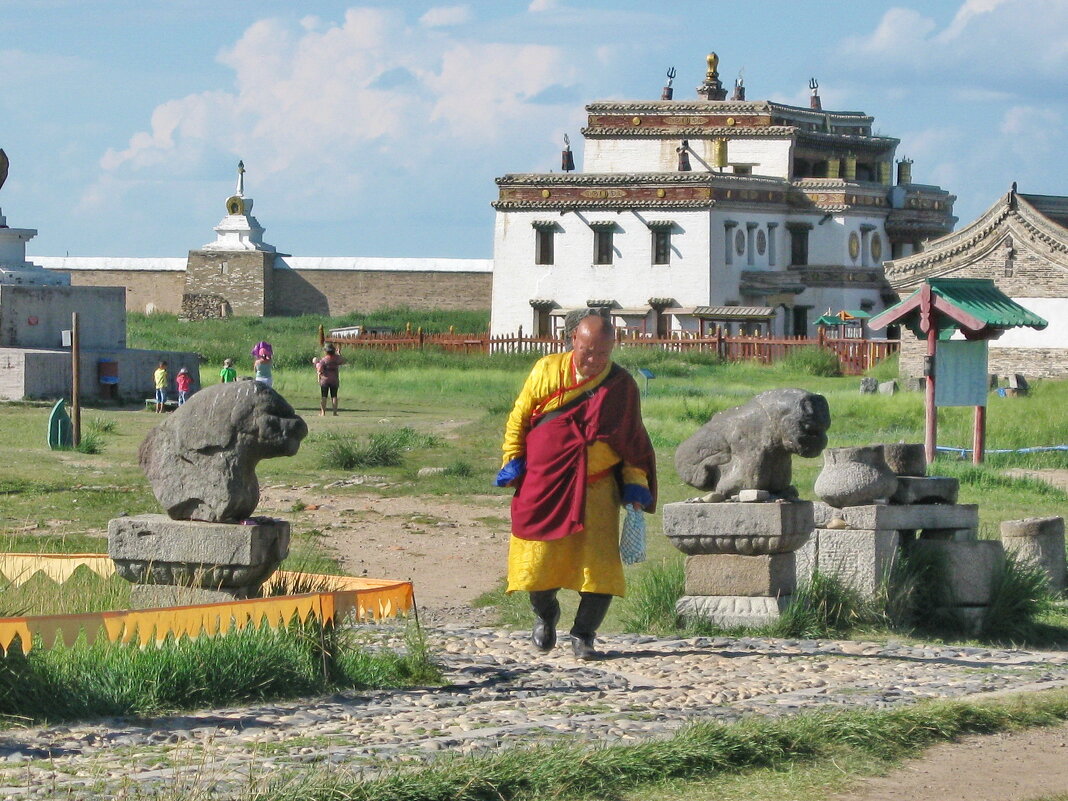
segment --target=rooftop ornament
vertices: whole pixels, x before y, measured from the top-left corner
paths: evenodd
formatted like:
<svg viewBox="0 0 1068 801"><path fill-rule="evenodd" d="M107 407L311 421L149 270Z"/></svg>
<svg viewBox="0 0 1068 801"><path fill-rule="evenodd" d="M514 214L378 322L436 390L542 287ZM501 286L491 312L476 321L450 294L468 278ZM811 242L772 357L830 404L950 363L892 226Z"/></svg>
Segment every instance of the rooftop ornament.
<svg viewBox="0 0 1068 801"><path fill-rule="evenodd" d="M566 173L576 170L573 154L570 148L570 141L568 135L565 133L563 137L565 147L564 148L561 155L561 169Z"/></svg>
<svg viewBox="0 0 1068 801"><path fill-rule="evenodd" d="M676 71L673 66L668 69L666 74L667 78L667 82L662 90L661 101L668 101L673 99L673 91L672 84L673 80L676 76Z"/></svg>
<svg viewBox="0 0 1068 801"><path fill-rule="evenodd" d="M868 326L875 330L898 322L927 343L923 372L925 379L925 456L928 464L933 463L937 449L937 406L974 406L973 463L983 462L985 443L985 417L988 388L987 380L988 342L1009 328L1026 327L1041 330L1047 327L1047 321L1018 304L998 289L991 279L973 279L929 278L909 297L871 319Z"/></svg>

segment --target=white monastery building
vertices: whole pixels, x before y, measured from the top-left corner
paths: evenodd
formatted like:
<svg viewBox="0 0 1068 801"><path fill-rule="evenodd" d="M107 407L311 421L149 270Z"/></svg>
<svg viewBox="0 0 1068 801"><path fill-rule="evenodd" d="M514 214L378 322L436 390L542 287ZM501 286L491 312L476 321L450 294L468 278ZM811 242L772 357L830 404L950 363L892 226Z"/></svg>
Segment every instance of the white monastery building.
<svg viewBox="0 0 1068 801"><path fill-rule="evenodd" d="M585 306L607 308L617 324L636 336L694 335L717 327L731 334L814 335L814 321L828 310L850 309L876 313L897 300L883 274L882 260L918 253L925 241L952 231L954 197L939 187L912 183L910 160L899 160L893 184L897 139L872 134L873 117L857 111L823 111L814 79L809 109L767 101L747 101L740 78L730 100L719 79L714 52L696 100L674 100L670 78L660 101L593 102L587 106L583 172L575 172L570 147L564 149L561 173L509 174L497 179L491 332L557 335L566 311Z"/></svg>

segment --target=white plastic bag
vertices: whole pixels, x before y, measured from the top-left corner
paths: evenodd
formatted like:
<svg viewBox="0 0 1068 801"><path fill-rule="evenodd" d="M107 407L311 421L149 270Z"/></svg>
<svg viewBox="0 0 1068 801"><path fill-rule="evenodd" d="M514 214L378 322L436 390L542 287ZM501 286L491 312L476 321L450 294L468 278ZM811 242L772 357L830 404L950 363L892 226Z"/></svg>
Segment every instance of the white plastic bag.
<svg viewBox="0 0 1068 801"><path fill-rule="evenodd" d="M643 512L629 504L626 508L626 514L623 524L620 540L620 552L622 563L629 566L646 560L646 526Z"/></svg>

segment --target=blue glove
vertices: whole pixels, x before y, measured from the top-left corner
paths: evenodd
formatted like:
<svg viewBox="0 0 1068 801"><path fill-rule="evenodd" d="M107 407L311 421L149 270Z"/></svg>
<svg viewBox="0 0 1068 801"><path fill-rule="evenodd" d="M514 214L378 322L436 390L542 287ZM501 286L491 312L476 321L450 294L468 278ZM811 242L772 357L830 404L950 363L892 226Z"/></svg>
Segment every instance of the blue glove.
<svg viewBox="0 0 1068 801"><path fill-rule="evenodd" d="M509 483L519 478L523 473L525 469L525 459L522 457L516 457L504 465L499 472L495 481L496 486L501 487L509 486Z"/></svg>
<svg viewBox="0 0 1068 801"><path fill-rule="evenodd" d="M624 484L622 495L622 505L627 506L637 503L643 508L649 507L652 503L653 499L649 490L645 487L639 484Z"/></svg>

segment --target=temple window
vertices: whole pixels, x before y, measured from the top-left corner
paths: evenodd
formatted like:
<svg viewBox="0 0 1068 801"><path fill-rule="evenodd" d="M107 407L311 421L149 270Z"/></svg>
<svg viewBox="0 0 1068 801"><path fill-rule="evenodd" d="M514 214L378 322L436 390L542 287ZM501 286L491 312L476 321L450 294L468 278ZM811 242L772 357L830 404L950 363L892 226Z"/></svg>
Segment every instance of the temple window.
<svg viewBox="0 0 1068 801"><path fill-rule="evenodd" d="M536 221L534 225L535 231L535 265L553 265L555 260L554 247L557 227L555 222Z"/></svg>
<svg viewBox="0 0 1068 801"><path fill-rule="evenodd" d="M803 223L787 223L787 227L790 233L791 243L791 258L790 265L803 266L808 264L809 254L809 233L811 228L811 224Z"/></svg>
<svg viewBox="0 0 1068 801"><path fill-rule="evenodd" d="M599 265L608 265L613 263L614 257L614 235L616 228L615 223L591 223L594 235L594 244L593 263Z"/></svg>

